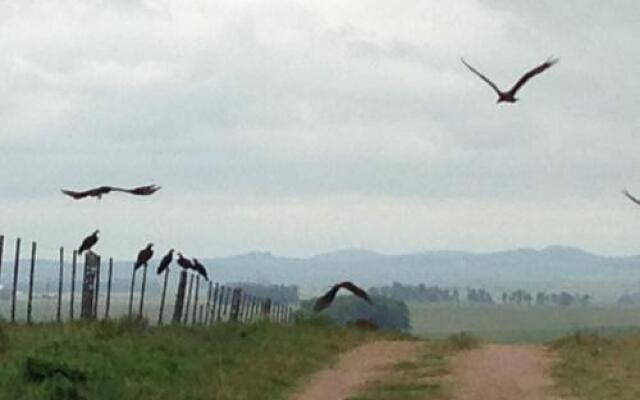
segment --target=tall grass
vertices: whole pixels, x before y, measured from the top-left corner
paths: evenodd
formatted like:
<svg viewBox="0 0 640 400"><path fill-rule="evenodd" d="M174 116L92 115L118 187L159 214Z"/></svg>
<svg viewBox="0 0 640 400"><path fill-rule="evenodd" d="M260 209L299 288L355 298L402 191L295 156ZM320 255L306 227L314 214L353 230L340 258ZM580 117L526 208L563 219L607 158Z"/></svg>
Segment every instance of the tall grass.
<svg viewBox="0 0 640 400"><path fill-rule="evenodd" d="M321 367L337 354L374 337L375 333L334 326L321 321L304 321L291 325L278 325L265 322L250 325L220 324L210 328L198 327L149 327L145 322L125 320L88 324L81 323L24 326L0 325L0 399L116 399L120 400L169 399L283 399L299 377Z"/></svg>

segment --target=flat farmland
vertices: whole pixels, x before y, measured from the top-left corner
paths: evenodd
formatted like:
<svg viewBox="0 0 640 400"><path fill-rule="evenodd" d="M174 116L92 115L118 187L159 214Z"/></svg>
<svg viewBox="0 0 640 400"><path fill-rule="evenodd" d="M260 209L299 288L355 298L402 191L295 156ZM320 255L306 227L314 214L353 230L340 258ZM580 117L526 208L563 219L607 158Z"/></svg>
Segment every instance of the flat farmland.
<svg viewBox="0 0 640 400"><path fill-rule="evenodd" d="M430 305L413 303L408 305L411 315L412 333L418 336L440 338L456 332L467 331L491 341L504 342L545 342L579 330L615 335L636 332L640 332L640 308L626 308L611 306L576 306L564 307L542 306L490 305Z"/></svg>

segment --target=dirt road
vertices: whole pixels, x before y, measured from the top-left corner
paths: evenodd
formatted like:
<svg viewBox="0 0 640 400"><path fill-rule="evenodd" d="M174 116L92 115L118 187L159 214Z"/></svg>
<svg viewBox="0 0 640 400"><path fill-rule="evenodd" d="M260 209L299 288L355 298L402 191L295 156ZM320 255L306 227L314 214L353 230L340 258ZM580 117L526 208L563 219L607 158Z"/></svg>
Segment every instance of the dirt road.
<svg viewBox="0 0 640 400"><path fill-rule="evenodd" d="M478 349L462 352L455 356L452 361L453 376L454 400L560 400L560 398L552 394L552 387L553 383L549 376L548 372L550 357L544 347L531 345L487 345Z"/></svg>
<svg viewBox="0 0 640 400"><path fill-rule="evenodd" d="M338 362L332 367L313 375L309 381L305 382L302 389L291 397L292 400L341 400L353 395L368 383L385 375L385 368L403 361L414 360L419 354L420 342L398 341L378 341L360 346L340 356Z"/></svg>

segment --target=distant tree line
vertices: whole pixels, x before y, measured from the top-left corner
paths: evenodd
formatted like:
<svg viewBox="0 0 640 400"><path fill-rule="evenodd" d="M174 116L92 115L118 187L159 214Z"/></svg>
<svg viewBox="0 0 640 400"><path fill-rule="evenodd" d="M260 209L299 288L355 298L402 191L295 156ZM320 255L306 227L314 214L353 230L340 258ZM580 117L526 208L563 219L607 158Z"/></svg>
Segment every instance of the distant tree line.
<svg viewBox="0 0 640 400"><path fill-rule="evenodd" d="M590 294L572 294L565 291L558 293L537 292L534 299L531 293L520 289L519 289L510 293L504 292L502 294L502 304L549 305L565 306L574 305L589 305L591 298Z"/></svg>
<svg viewBox="0 0 640 400"><path fill-rule="evenodd" d="M297 304L299 300L299 288L295 285L285 285L265 284L240 282L239 282L225 284L236 288L240 288L247 294L264 298L269 298L274 302L285 304Z"/></svg>

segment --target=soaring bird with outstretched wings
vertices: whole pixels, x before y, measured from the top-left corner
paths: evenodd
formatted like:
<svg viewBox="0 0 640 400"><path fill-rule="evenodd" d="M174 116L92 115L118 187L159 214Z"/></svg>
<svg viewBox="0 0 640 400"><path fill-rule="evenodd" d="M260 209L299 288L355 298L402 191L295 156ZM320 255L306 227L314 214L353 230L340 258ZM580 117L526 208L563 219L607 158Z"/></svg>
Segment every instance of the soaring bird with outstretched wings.
<svg viewBox="0 0 640 400"><path fill-rule="evenodd" d="M161 189L161 187L156 185L147 185L130 189L108 186L102 186L83 191L76 191L61 189L62 193L71 197L76 200L88 197L96 197L97 199L101 199L103 195L110 193L112 191L116 191L142 196L152 195L157 191Z"/></svg>
<svg viewBox="0 0 640 400"><path fill-rule="evenodd" d="M469 64L462 58L461 59L462 63L471 71L484 81L497 93L498 97L497 103L504 102L514 103L519 100L515 95L529 79L541 73L555 64L560 60L551 58L526 73L514 84L512 88L505 92L500 90L497 85Z"/></svg>
<svg viewBox="0 0 640 400"><path fill-rule="evenodd" d="M342 282L335 285L327 292L322 296L317 299L315 303L313 308L314 312L318 312L330 306L334 299L339 289L343 288L348 290L352 292L356 296L361 298L370 304L373 303L371 299L367 293L362 289L357 286L351 282L347 281L348 282Z"/></svg>

